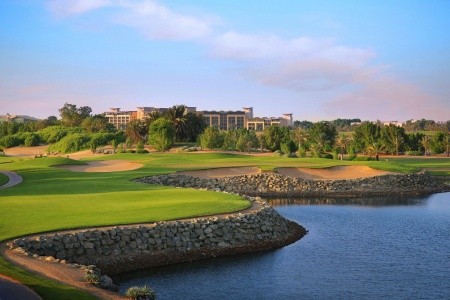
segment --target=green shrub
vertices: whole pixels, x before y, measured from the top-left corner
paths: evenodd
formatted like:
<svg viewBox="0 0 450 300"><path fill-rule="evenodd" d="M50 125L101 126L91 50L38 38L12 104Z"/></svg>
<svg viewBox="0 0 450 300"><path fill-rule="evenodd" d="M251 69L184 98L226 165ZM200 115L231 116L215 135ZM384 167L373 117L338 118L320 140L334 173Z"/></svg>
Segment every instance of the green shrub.
<svg viewBox="0 0 450 300"><path fill-rule="evenodd" d="M32 133L27 133L25 138L24 141L24 146L28 147L37 146L40 144L40 138L38 134Z"/></svg>
<svg viewBox="0 0 450 300"><path fill-rule="evenodd" d="M100 283L100 279L98 275L96 274L86 274L85 277L86 282L90 283L91 284L98 285Z"/></svg>
<svg viewBox="0 0 450 300"><path fill-rule="evenodd" d="M273 156L280 157L284 154L279 150L277 150L273 152Z"/></svg>
<svg viewBox="0 0 450 300"><path fill-rule="evenodd" d="M409 150L411 151L406 151L405 154L411 156L419 156L424 154L423 151L415 151Z"/></svg>
<svg viewBox="0 0 450 300"><path fill-rule="evenodd" d="M61 126L49 126L37 132L39 136L41 141L51 144L58 142L70 133L80 133L82 132L81 128L73 127L75 128L69 128Z"/></svg>
<svg viewBox="0 0 450 300"><path fill-rule="evenodd" d="M142 287L137 286L133 286L133 287L128 288L126 292L125 291L125 296L130 298L133 299L142 299L155 300L156 298L156 294L152 289L147 286L140 286Z"/></svg>
<svg viewBox="0 0 450 300"><path fill-rule="evenodd" d="M375 159L371 157L365 156L358 156L360 157L356 157L352 160L355 161L375 161Z"/></svg>
<svg viewBox="0 0 450 300"><path fill-rule="evenodd" d="M75 134L70 134L66 136L58 142L52 145L47 150L51 152L70 153L75 152L82 150L91 149L91 136L88 134L83 134L77 133Z"/></svg>
<svg viewBox="0 0 450 300"><path fill-rule="evenodd" d="M136 152L136 153L141 154L149 153L148 151L144 149L144 143L141 141L137 143Z"/></svg>
<svg viewBox="0 0 450 300"><path fill-rule="evenodd" d="M22 141L18 136L14 135L9 135L0 139L0 146L2 146L4 148L9 148L19 146L23 143L23 139Z"/></svg>
<svg viewBox="0 0 450 300"><path fill-rule="evenodd" d="M296 153L298 157L306 157L306 149L304 147L300 147L297 152L298 153Z"/></svg>
<svg viewBox="0 0 450 300"><path fill-rule="evenodd" d="M280 149L284 154L289 155L297 150L297 146L295 142L291 140L289 140L289 141L281 143L280 148Z"/></svg>
<svg viewBox="0 0 450 300"><path fill-rule="evenodd" d="M334 158L332 154L328 153L324 153L326 154L322 154L321 157L322 158L329 159L333 159Z"/></svg>

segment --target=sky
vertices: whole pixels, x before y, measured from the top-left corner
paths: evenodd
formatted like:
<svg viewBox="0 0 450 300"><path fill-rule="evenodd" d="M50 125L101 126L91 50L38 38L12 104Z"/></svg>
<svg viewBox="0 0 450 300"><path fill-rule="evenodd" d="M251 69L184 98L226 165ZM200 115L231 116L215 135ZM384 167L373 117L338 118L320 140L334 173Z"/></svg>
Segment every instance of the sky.
<svg viewBox="0 0 450 300"><path fill-rule="evenodd" d="M376 0L359 1L285 0L281 1L249 0L209 1L205 0L0 0L0 114L22 114L43 118L54 115L59 117L58 109L66 103L92 107L94 113L102 113L114 106L130 111L140 106L167 107L182 104L202 110L239 110L243 107L254 107L254 116L277 117L284 113L293 113L294 120L330 120L338 118L359 118L363 120L401 121L424 118L439 121L450 121L450 0Z"/></svg>

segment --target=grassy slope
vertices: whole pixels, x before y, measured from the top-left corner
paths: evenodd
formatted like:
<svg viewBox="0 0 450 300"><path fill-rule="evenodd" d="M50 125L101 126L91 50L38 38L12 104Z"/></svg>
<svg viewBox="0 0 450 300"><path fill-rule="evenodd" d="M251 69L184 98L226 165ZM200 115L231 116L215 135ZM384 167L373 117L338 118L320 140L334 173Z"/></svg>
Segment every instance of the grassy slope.
<svg viewBox="0 0 450 300"><path fill-rule="evenodd" d="M234 211L247 207L249 203L236 196L220 193L137 184L130 179L153 174L170 173L180 170L243 166L257 166L265 170L271 170L277 167L303 167L320 168L338 165L368 165L374 168L399 172L413 172L427 165L436 164L441 167L450 167L450 160L430 161L424 162L412 160L391 162L342 162L330 160L305 158L299 159L272 157L258 157L241 155L212 153L208 154L188 153L184 154L152 154L148 155L130 154L122 154L92 158L93 160L122 159L144 163L144 167L133 171L110 173L78 173L62 170L51 166L61 164L78 164L83 163L62 158L46 158L27 160L14 159L12 163L10 158L0 158L0 169L16 171L24 177L24 182L16 187L0 191L0 241L22 235L39 232L71 228L156 221ZM66 298L89 299L90 295L30 274L0 259L0 272L20 280L34 289L46 299L61 299Z"/></svg>

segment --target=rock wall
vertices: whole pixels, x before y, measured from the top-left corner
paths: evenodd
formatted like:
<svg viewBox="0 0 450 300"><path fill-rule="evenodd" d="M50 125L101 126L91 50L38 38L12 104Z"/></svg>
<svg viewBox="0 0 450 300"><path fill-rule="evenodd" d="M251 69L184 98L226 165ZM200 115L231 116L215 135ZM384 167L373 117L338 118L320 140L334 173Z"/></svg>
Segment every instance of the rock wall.
<svg viewBox="0 0 450 300"><path fill-rule="evenodd" d="M435 193L448 190L448 186L446 186L436 180L427 172L420 172L413 174L392 174L359 179L341 180L311 180L286 176L275 173L264 173L253 175L249 175L221 178L203 179L180 174L175 174L152 176L137 179L136 181L142 183L157 184L180 187L203 189L228 192L251 196L270 197L303 197L314 196L312 197L330 196L337 197L341 196L350 197L392 195L414 195Z"/></svg>
<svg viewBox="0 0 450 300"><path fill-rule="evenodd" d="M253 205L257 207L254 211L227 215L219 217L209 217L177 221L159 222L144 226L125 226L42 235L17 239L8 246L29 255L51 257L71 263L87 265L93 264L110 275L132 270L163 264L204 258L219 255L224 255L264 250L283 246L299 239L306 233L302 227L285 219L263 201L259 200Z"/></svg>

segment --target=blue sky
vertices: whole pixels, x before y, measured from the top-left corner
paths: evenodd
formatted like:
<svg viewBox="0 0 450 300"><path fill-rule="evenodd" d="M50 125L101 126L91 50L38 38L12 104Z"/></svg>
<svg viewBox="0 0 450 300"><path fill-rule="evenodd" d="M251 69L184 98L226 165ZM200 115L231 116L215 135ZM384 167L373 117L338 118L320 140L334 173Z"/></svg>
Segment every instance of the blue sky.
<svg viewBox="0 0 450 300"><path fill-rule="evenodd" d="M364 120L401 120L424 118L445 121L450 119L450 1L284 1L134 0L1 0L0 5L0 114L26 114L38 117L56 115L65 102L91 106L96 114L114 107L131 110L138 106L168 107L179 103L203 109L237 110L244 106L253 106L256 116L278 116L284 113L293 113L296 120L313 120L359 117Z"/></svg>

